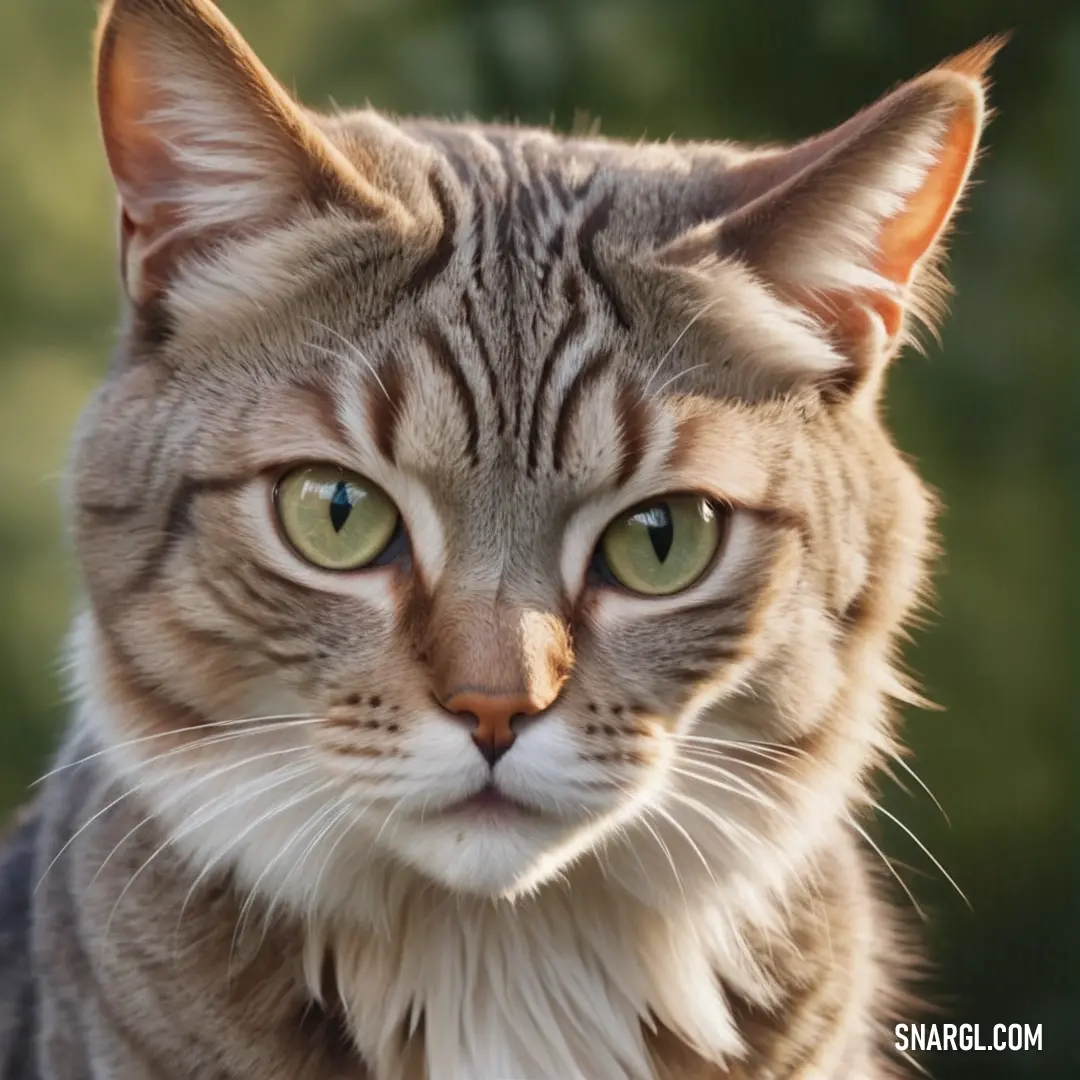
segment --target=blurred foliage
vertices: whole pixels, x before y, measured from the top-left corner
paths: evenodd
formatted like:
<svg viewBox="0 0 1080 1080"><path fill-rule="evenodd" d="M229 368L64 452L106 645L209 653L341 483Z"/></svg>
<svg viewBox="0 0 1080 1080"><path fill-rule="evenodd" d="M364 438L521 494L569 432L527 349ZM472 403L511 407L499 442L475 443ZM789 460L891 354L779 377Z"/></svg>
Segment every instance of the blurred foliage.
<svg viewBox="0 0 1080 1080"><path fill-rule="evenodd" d="M906 720L914 765L951 815L951 827L916 786L913 800L883 781L883 800L937 856L973 901L969 911L903 829L881 826L883 843L933 919L928 929L937 966L933 994L959 1021L1043 1023L1042 1054L932 1054L928 1066L938 1078L1080 1077L1080 808L1077 804L1080 608L1080 6L1073 0L825 0L761 3L709 0L226 0L224 7L272 68L311 105L372 102L391 111L511 118L568 128L584 114L603 118L603 131L620 136L791 139L830 126L899 81L992 33L1015 28L1016 36L995 65L997 118L988 132L988 154L953 242L951 272L958 294L940 344L904 356L891 376L890 417L901 443L944 497L942 560L935 618L917 636L908 659L944 712L913 713ZM0 540L0 809L13 806L42 769L64 713L61 645L75 590L58 497L66 443L80 405L107 362L116 309L113 194L99 147L89 73L90 0L6 0L0 7Z"/></svg>

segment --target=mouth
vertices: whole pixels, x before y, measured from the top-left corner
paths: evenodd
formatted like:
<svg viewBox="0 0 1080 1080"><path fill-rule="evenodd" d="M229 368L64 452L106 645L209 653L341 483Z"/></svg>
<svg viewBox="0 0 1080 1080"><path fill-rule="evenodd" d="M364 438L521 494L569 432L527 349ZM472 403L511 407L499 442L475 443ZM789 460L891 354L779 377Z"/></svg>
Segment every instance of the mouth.
<svg viewBox="0 0 1080 1080"><path fill-rule="evenodd" d="M474 794L448 808L445 813L456 816L464 816L494 820L528 816L533 817L537 816L537 811L505 795L494 784L490 782Z"/></svg>

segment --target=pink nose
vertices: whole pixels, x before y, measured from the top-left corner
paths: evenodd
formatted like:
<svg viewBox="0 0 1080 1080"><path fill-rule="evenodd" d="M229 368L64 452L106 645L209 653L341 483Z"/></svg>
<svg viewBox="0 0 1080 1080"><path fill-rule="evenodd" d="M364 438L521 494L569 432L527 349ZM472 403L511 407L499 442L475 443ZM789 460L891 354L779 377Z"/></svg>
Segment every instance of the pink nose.
<svg viewBox="0 0 1080 1080"><path fill-rule="evenodd" d="M489 764L494 765L511 747L516 737L512 727L514 717L535 715L547 706L527 693L492 694L472 689L466 689L454 693L442 703L447 710L473 722L475 726L472 732L473 740Z"/></svg>

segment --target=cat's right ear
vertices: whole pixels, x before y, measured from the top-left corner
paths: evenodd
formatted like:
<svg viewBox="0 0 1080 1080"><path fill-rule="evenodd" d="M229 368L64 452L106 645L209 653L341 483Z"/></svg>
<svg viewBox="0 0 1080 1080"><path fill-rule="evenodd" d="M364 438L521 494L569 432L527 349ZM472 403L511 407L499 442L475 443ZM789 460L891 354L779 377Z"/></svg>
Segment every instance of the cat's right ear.
<svg viewBox="0 0 1080 1080"><path fill-rule="evenodd" d="M121 198L121 270L127 292L138 303L165 290L183 258L204 252L225 236L257 226L266 226L305 203L319 210L335 204L365 216L381 216L392 209L391 200L369 183L323 134L265 68L232 25L209 0L105 0L96 35L97 98L106 153Z"/></svg>
<svg viewBox="0 0 1080 1080"><path fill-rule="evenodd" d="M759 276L773 294L809 315L842 362L827 372L830 391L874 402L887 364L908 339L914 322L932 326L946 283L938 268L946 237L969 180L986 117L987 73L1004 37L988 40L903 84L838 127L786 149L749 155L723 176L727 206L718 217L677 238L661 252L662 262L691 269L707 267L712 259L735 260Z"/></svg>

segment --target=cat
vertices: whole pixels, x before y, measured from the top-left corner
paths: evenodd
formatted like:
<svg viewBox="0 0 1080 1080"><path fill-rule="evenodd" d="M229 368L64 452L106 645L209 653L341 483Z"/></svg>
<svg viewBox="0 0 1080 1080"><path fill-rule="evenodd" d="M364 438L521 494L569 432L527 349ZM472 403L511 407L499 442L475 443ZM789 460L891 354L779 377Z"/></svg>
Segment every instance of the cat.
<svg viewBox="0 0 1080 1080"><path fill-rule="evenodd" d="M1001 41L989 40L904 84L833 130L788 147L626 142L537 129L308 111L282 89L210 0L113 0L102 7L96 44L98 102L106 156L118 190L123 319L115 362L78 423L67 492L85 597L70 640L77 706L57 762L5 846L0 931L0 1061L20 1080L873 1080L905 1074L887 1033L919 954L903 917L889 906L860 822L875 769L899 752L892 703L918 699L896 665L895 644L923 594L932 548L933 500L879 418L885 370L919 325L938 315L942 243L970 175L986 116L986 72Z"/></svg>

